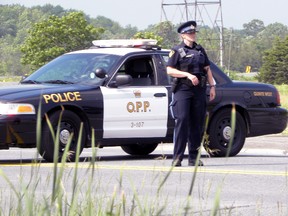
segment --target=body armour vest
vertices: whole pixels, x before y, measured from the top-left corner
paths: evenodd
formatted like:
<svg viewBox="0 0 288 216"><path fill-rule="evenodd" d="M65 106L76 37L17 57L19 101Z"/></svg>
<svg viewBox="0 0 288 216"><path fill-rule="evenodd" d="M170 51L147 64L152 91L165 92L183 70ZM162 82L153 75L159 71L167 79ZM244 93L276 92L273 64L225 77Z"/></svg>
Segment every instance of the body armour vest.
<svg viewBox="0 0 288 216"><path fill-rule="evenodd" d="M204 75L205 73L204 69L205 63L205 56L202 50L203 48L199 45L197 45L192 48L182 47L178 48L178 51L181 57L179 61L179 70L183 71L188 72L194 75Z"/></svg>

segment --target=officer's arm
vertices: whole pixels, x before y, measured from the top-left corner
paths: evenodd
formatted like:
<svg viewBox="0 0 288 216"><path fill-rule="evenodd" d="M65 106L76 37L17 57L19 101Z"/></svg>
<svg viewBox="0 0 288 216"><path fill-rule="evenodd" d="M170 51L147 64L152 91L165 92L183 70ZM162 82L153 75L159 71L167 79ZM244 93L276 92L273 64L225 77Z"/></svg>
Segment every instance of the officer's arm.
<svg viewBox="0 0 288 216"><path fill-rule="evenodd" d="M167 69L167 74L173 77L180 78L184 78L188 77L189 73L187 72L181 71L175 68L168 66Z"/></svg>
<svg viewBox="0 0 288 216"><path fill-rule="evenodd" d="M212 99L213 101L216 95L215 86L215 85L212 73L210 66L206 66L205 69L207 73L207 79L210 86L211 86L210 91L210 102Z"/></svg>
<svg viewBox="0 0 288 216"><path fill-rule="evenodd" d="M190 79L193 84L194 85L198 85L199 81L197 77L194 75L187 72L181 71L175 68L168 66L167 67L167 74L173 77L178 78L186 78Z"/></svg>
<svg viewBox="0 0 288 216"><path fill-rule="evenodd" d="M207 73L207 80L210 86L215 86L213 77L212 72L210 66L206 66L205 69Z"/></svg>

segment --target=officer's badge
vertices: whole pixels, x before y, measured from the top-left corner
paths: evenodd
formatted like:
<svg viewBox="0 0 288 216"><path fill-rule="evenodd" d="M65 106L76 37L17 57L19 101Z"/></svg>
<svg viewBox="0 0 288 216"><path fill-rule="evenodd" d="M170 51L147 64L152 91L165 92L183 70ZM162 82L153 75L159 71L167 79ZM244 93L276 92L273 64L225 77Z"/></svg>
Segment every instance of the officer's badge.
<svg viewBox="0 0 288 216"><path fill-rule="evenodd" d="M172 57L174 55L175 51L173 50L171 50L169 54L169 57Z"/></svg>

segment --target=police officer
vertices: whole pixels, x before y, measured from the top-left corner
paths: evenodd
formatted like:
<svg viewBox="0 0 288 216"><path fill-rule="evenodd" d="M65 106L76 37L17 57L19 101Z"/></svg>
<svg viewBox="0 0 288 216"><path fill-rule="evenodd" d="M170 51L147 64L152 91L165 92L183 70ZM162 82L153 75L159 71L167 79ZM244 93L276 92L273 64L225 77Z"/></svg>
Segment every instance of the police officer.
<svg viewBox="0 0 288 216"><path fill-rule="evenodd" d="M171 49L167 66L167 74L177 79L176 84L174 87L172 101L170 105L171 113L175 120L173 161L172 166L181 166L181 162L183 158L187 143L188 141L188 166L195 166L198 152L201 143L206 113L206 83L208 82L210 86L210 100L215 99L215 87L208 57L203 47L196 43L196 29L197 25L195 21L189 21L179 26L178 30L177 30L183 40L180 44ZM203 162L201 160L197 162L199 166L203 166Z"/></svg>

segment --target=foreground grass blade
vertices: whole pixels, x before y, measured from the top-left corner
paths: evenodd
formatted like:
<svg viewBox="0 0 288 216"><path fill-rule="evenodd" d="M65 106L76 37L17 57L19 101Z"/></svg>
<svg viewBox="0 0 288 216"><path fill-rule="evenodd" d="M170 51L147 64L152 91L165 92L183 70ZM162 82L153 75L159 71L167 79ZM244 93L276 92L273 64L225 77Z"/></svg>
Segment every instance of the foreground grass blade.
<svg viewBox="0 0 288 216"><path fill-rule="evenodd" d="M234 102L232 105L231 114L231 134L227 150L226 155L226 157L229 157L231 150L231 148L233 144L235 134L236 124L236 110Z"/></svg>

